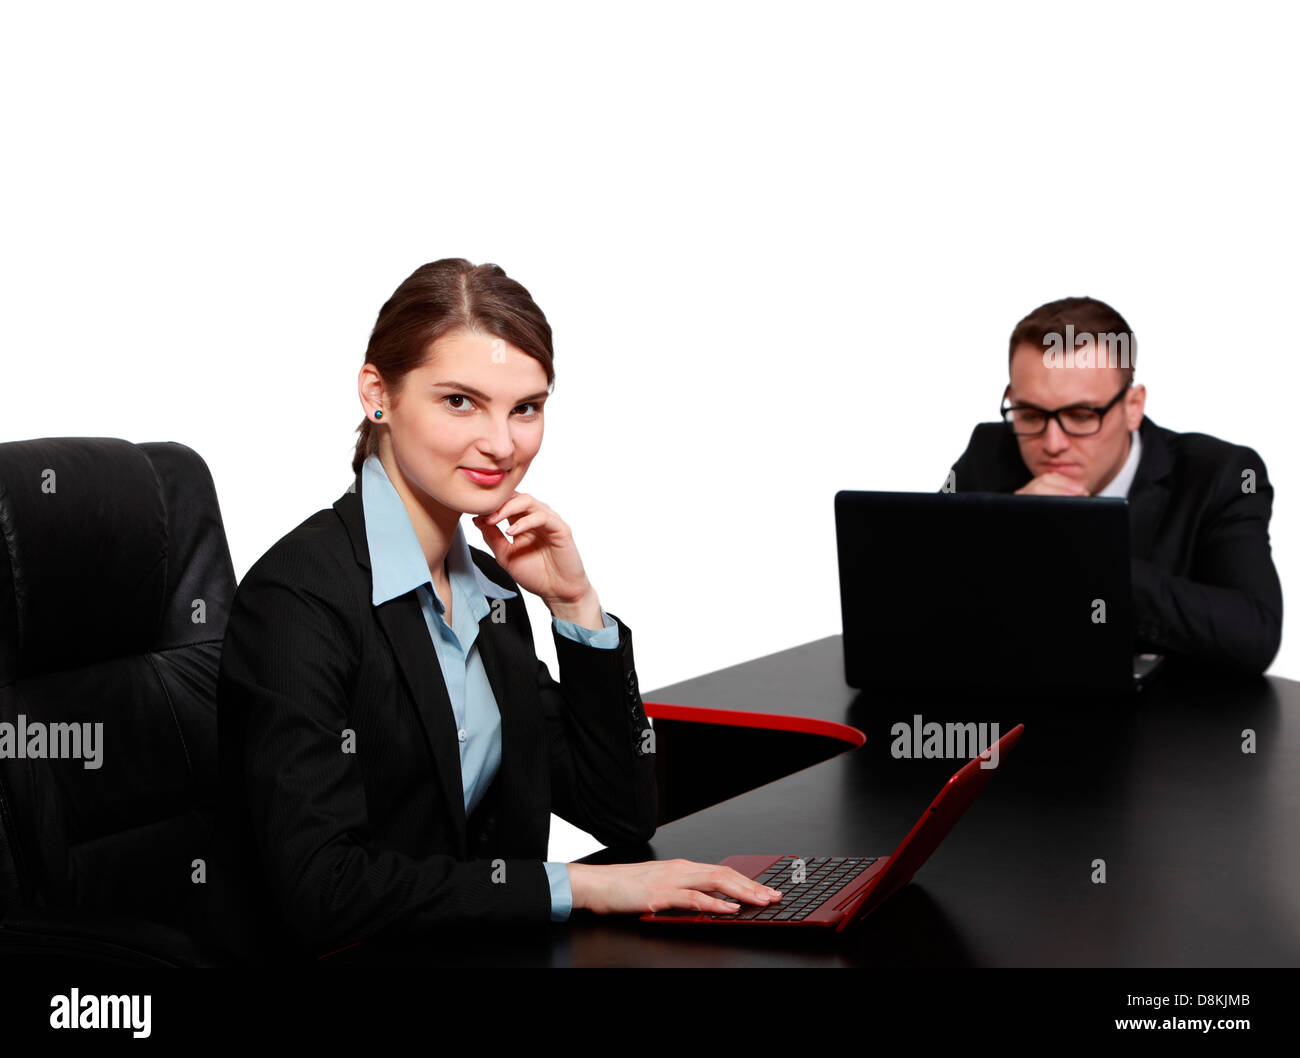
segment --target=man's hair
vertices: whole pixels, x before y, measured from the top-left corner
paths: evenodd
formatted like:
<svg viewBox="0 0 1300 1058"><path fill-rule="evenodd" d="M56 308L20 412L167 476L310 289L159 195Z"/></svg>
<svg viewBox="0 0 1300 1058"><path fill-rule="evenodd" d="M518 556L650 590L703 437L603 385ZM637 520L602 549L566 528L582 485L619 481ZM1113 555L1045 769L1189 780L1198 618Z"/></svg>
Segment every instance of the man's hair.
<svg viewBox="0 0 1300 1058"><path fill-rule="evenodd" d="M1117 311L1102 301L1089 297L1070 297L1047 303L1033 310L1015 326L1009 341L1009 362L1020 345L1027 344L1046 350L1058 346L1070 351L1078 348L1078 339L1086 335L1091 337L1096 363L1121 367L1127 384L1132 384L1136 357L1136 339L1129 325Z"/></svg>

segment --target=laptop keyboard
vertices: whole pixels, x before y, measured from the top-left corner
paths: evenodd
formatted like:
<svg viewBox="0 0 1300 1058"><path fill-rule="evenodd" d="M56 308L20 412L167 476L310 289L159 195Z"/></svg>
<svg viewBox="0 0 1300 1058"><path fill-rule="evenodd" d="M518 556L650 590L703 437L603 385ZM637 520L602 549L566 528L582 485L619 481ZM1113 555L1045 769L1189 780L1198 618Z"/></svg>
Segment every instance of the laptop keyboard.
<svg viewBox="0 0 1300 1058"><path fill-rule="evenodd" d="M778 890L783 894L781 900L765 906L742 903L740 911L733 913L703 913L705 918L726 920L797 921L805 918L851 883L879 858L819 857L802 858L804 865L803 882L792 881L796 857L786 856L776 862L755 879L759 883ZM736 899L719 893L714 894L728 900Z"/></svg>

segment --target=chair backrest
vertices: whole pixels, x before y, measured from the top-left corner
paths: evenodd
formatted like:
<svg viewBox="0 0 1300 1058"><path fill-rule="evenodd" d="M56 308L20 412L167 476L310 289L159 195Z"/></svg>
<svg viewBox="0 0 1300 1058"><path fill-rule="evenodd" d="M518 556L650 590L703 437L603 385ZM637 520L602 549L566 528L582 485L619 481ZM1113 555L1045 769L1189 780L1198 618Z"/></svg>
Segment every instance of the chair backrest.
<svg viewBox="0 0 1300 1058"><path fill-rule="evenodd" d="M236 583L212 477L198 453L178 443L134 443L114 438L63 437L0 443L0 885L0 913L35 907L161 921L191 931L209 919L205 878L212 852L218 783L216 687L221 645Z"/></svg>

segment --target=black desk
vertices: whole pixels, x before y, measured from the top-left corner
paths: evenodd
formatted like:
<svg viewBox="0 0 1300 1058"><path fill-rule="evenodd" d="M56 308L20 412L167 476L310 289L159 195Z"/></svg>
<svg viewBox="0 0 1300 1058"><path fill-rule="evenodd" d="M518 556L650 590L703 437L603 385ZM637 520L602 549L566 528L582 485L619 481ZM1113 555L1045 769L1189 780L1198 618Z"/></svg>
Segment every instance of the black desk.
<svg viewBox="0 0 1300 1058"><path fill-rule="evenodd" d="M1300 803L1300 683L1274 677L1237 682L1170 676L1135 699L1068 706L934 698L905 701L861 696L843 683L840 638L832 637L642 695L645 701L805 716L852 725L867 734L866 744L662 826L648 848L604 850L586 863L681 857L714 863L735 852L888 855L961 761L894 758L890 751L896 721L997 722L1001 734L1023 721L1026 734L971 809L910 884L850 934L827 938L802 931L656 926L635 919L576 912L569 924L444 939L403 949L357 946L325 962L447 965L664 966L1292 966L1300 964L1300 836L1295 819ZM1255 731L1256 753L1243 753L1243 729ZM1095 859L1105 862L1105 884L1093 882ZM715 765L725 773L734 763L724 758Z"/></svg>

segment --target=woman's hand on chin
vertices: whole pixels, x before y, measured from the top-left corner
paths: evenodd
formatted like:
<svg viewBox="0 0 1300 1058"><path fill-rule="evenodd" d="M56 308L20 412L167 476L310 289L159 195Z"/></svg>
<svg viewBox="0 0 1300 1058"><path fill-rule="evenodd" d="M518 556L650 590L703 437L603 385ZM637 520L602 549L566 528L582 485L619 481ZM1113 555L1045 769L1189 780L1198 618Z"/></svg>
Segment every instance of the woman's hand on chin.
<svg viewBox="0 0 1300 1058"><path fill-rule="evenodd" d="M530 495L516 492L491 514L474 516L473 521L498 562L519 586L543 599L553 616L596 630L604 627L599 601L587 577L569 527L553 510ZM508 519L510 539L503 535L499 523Z"/></svg>

